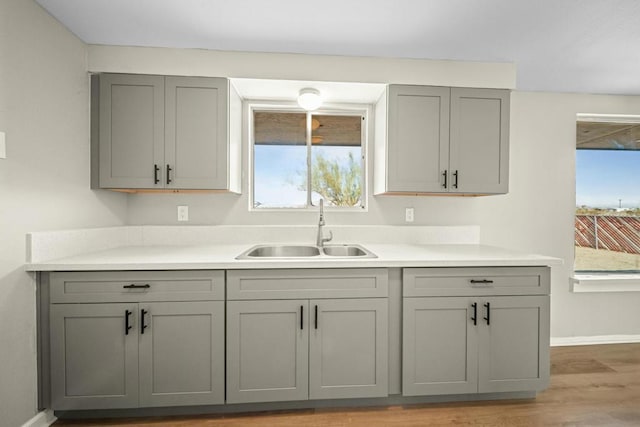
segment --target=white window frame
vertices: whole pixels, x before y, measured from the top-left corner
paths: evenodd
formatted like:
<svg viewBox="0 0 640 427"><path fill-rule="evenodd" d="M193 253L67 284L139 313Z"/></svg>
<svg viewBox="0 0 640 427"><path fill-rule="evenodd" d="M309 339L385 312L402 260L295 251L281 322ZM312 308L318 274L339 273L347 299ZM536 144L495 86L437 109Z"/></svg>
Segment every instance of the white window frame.
<svg viewBox="0 0 640 427"><path fill-rule="evenodd" d="M571 291L577 293L592 293L597 292L601 293L622 292L640 292L640 273L622 273L613 271L609 272L605 271L601 272L575 272L575 261L573 267L573 273L570 279L570 283ZM592 114L577 114L577 121L583 121L609 123L640 123L640 116L634 115ZM575 223L575 211L574 213L574 225ZM574 261L575 259L575 250L574 252Z"/></svg>
<svg viewBox="0 0 640 427"><path fill-rule="evenodd" d="M338 212L368 212L369 204L369 151L370 137L369 130L370 122L373 118L373 106L368 104L342 104L338 103L328 104L316 110L308 112L292 102L281 101L245 100L247 114L246 129L247 133L248 173L248 212L299 212L316 211L317 207L311 203L310 181L308 185L307 194L307 205L302 207L270 207L262 208L254 206L255 171L254 166L254 147L255 143L253 119L255 111L262 111L292 113L304 113L314 115L345 115L354 116L358 115L363 117L361 144L361 165L362 169L361 182L362 194L361 199L362 205L354 207L324 206L325 210L332 210ZM309 163L311 148L309 144L310 134L307 134L307 158Z"/></svg>

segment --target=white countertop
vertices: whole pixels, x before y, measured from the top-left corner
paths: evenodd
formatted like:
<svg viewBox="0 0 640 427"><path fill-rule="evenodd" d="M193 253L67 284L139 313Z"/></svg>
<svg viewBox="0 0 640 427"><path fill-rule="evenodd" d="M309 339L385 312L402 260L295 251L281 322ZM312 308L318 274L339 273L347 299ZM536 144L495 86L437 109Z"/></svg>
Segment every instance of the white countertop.
<svg viewBox="0 0 640 427"><path fill-rule="evenodd" d="M527 266L548 266L562 264L562 259L514 251L502 248L473 244L385 244L367 243L363 245L375 254L378 258L342 258L328 257L246 260L237 260L236 257L254 245L245 243L240 244L190 245L158 245L126 246L50 260L26 264L26 271L79 271L102 270L162 270L217 269L320 268L405 267L456 267Z"/></svg>

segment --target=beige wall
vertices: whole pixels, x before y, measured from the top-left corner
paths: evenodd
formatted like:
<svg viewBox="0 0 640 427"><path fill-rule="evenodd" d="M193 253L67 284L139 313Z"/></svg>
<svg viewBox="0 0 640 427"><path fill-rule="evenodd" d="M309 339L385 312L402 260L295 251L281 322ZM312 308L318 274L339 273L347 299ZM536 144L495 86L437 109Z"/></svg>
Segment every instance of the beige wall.
<svg viewBox="0 0 640 427"><path fill-rule="evenodd" d="M119 194L90 191L89 186L89 85L86 70L86 46L65 29L31 0L1 0L0 8L0 130L7 132L7 159L0 159L0 326L0 427L17 427L36 414L36 346L35 323L35 284L33 278L23 271L25 259L25 234L30 231L123 224L126 213L126 197Z"/></svg>

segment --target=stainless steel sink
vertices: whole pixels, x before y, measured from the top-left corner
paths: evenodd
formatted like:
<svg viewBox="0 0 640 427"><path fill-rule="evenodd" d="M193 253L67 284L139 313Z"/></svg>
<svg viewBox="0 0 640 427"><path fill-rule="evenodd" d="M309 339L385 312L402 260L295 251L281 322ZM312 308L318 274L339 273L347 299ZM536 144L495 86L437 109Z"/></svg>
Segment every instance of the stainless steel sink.
<svg viewBox="0 0 640 427"><path fill-rule="evenodd" d="M238 259L265 258L286 258L309 257L319 256L320 252L319 248L315 246L295 245L260 245L252 248L239 256Z"/></svg>
<svg viewBox="0 0 640 427"><path fill-rule="evenodd" d="M236 259L252 259L275 258L309 258L324 257L375 258L375 255L360 245L349 244L347 245L325 245L322 249L316 246L302 245L258 245L253 247L239 255Z"/></svg>
<svg viewBox="0 0 640 427"><path fill-rule="evenodd" d="M323 253L328 256L335 257L342 257L375 258L376 256L371 252L363 247L359 245L351 244L346 244L344 245L325 245L323 248Z"/></svg>

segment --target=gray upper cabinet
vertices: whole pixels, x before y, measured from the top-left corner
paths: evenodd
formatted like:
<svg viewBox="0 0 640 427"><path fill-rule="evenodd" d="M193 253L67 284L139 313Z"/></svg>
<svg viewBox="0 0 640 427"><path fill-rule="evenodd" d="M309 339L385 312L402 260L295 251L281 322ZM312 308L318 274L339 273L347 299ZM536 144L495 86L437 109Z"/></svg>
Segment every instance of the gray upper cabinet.
<svg viewBox="0 0 640 427"><path fill-rule="evenodd" d="M449 134L449 88L438 87L398 86L389 86L389 103L388 124L389 140L392 144L387 154L389 192L440 192L443 180L440 173L448 168Z"/></svg>
<svg viewBox="0 0 640 427"><path fill-rule="evenodd" d="M158 185L154 181L154 166L160 169L164 163L164 78L160 76L128 75L115 74L94 76L93 87L93 107L98 106L98 118L93 117L92 130L94 138L97 127L99 142L99 183L101 188L153 188Z"/></svg>
<svg viewBox="0 0 640 427"><path fill-rule="evenodd" d="M456 88L402 85L390 85L387 92L376 105L374 194L424 194L457 193L463 195L501 194L508 192L509 90ZM379 122L386 123L386 130Z"/></svg>
<svg viewBox="0 0 640 427"><path fill-rule="evenodd" d="M470 194L499 194L508 192L509 125L510 93L506 90L459 88L451 88L450 140L449 163L447 190L451 192Z"/></svg>
<svg viewBox="0 0 640 427"><path fill-rule="evenodd" d="M240 132L238 120L231 120L229 111L240 103L239 97L226 78L152 76L148 75L103 74L93 76L92 95L92 187L128 190L144 189L169 190L226 190L239 192L239 166Z"/></svg>

